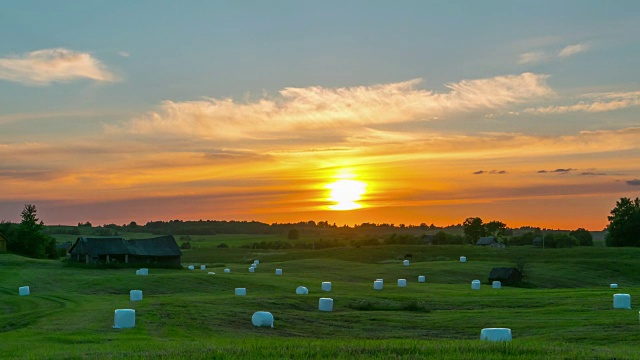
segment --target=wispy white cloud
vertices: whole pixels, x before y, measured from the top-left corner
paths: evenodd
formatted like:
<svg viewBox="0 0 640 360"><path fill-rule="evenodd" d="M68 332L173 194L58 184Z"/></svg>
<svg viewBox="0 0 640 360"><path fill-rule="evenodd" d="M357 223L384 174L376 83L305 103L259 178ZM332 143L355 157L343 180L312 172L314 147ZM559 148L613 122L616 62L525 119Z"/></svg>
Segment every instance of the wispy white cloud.
<svg viewBox="0 0 640 360"><path fill-rule="evenodd" d="M510 75L445 84L449 91L441 93L416 88L421 79L397 83L341 88L308 87L304 88L284 88L277 98L264 97L254 102L238 103L231 99L216 99L210 98L200 101L177 102L167 101L162 104L160 111L152 112L123 124L105 127L112 132L127 132L135 134L164 134L170 136L192 136L200 138L222 138L233 139L242 138L265 139L282 138L282 131L332 128L431 120L436 117L463 112L497 109L547 96L554 93L546 83L546 75L525 73L518 75Z"/></svg>
<svg viewBox="0 0 640 360"><path fill-rule="evenodd" d="M634 90L633 92L617 93L587 94L582 97L593 99L588 101L581 101L575 104L569 105L563 105L529 108L524 110L525 113L540 114L561 114L573 112L588 112L592 113L612 111L640 105L640 92Z"/></svg>
<svg viewBox="0 0 640 360"><path fill-rule="evenodd" d="M569 45L559 50L548 49L538 49L534 51L529 51L521 53L518 58L518 64L532 64L566 58L586 51L590 49L590 45L586 43L579 43L577 44Z"/></svg>
<svg viewBox="0 0 640 360"><path fill-rule="evenodd" d="M520 54L518 63L520 64L524 64L537 63L545 60L549 58L549 54L548 54L544 52L541 51L537 52L528 52Z"/></svg>
<svg viewBox="0 0 640 360"><path fill-rule="evenodd" d="M119 51L118 54L119 56L124 57L130 57L130 52L124 51Z"/></svg>
<svg viewBox="0 0 640 360"><path fill-rule="evenodd" d="M0 79L30 85L45 85L55 82L66 82L84 78L104 82L112 82L117 81L118 77L99 61L90 54L61 48L39 50L20 55L0 58Z"/></svg>
<svg viewBox="0 0 640 360"><path fill-rule="evenodd" d="M579 44L569 45L565 47L560 51L558 52L558 56L561 58L565 58L579 53L587 51L589 49L589 45L584 43L577 43Z"/></svg>

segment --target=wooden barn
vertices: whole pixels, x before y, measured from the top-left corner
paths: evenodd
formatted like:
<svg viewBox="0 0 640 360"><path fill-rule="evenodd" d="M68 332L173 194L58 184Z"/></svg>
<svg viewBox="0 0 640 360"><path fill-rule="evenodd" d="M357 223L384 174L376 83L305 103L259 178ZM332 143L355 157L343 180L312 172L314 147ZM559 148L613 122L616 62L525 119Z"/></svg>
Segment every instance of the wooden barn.
<svg viewBox="0 0 640 360"><path fill-rule="evenodd" d="M488 278L490 284L494 281L500 281L504 285L512 285L516 284L522 280L522 274L515 268L511 268L502 267L498 268L494 268L492 269Z"/></svg>
<svg viewBox="0 0 640 360"><path fill-rule="evenodd" d="M0 253L5 253L7 250L8 243L8 239L1 233L0 234Z"/></svg>
<svg viewBox="0 0 640 360"><path fill-rule="evenodd" d="M83 236L78 238L68 251L71 259L79 262L92 263L108 263L112 262L166 265L180 265L182 253L173 236L169 235L151 238L126 240L120 237L91 237Z"/></svg>

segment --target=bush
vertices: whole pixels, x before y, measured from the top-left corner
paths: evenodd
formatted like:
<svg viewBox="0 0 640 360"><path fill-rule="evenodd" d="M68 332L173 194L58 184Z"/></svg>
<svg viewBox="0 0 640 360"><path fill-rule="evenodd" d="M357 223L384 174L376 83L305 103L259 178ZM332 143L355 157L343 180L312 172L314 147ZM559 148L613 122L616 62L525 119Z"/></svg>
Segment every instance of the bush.
<svg viewBox="0 0 640 360"><path fill-rule="evenodd" d="M227 244L223 243L220 244L215 247L220 248L229 248L229 246Z"/></svg>

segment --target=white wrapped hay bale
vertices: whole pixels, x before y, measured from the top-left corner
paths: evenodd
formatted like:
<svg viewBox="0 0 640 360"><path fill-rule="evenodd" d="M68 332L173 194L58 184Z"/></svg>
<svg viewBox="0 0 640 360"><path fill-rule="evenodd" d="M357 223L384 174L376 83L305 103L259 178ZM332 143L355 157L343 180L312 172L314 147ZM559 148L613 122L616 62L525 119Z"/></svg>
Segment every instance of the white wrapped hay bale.
<svg viewBox="0 0 640 360"><path fill-rule="evenodd" d="M614 294L613 303L614 310L615 309L631 309L631 298L629 294Z"/></svg>
<svg viewBox="0 0 640 360"><path fill-rule="evenodd" d="M215 275L215 272L208 272L208 275Z"/></svg>
<svg viewBox="0 0 640 360"><path fill-rule="evenodd" d="M296 288L296 294L301 295L307 295L308 293L308 288L307 288L303 286L300 286Z"/></svg>
<svg viewBox="0 0 640 360"><path fill-rule="evenodd" d="M471 286L472 289L475 290L480 290L481 284L480 280L473 280Z"/></svg>
<svg viewBox="0 0 640 360"><path fill-rule="evenodd" d="M612 289L616 289L618 288L618 284L610 284L610 288Z"/></svg>
<svg viewBox="0 0 640 360"><path fill-rule="evenodd" d="M512 336L511 329L507 328L483 328L481 332L480 340L487 341L512 341Z"/></svg>
<svg viewBox="0 0 640 360"><path fill-rule="evenodd" d="M501 289L501 282L499 281L493 281L492 284L492 288L497 289Z"/></svg>
<svg viewBox="0 0 640 360"><path fill-rule="evenodd" d="M260 261L256 259L255 261L254 259L254 264L257 265L259 265Z"/></svg>
<svg viewBox="0 0 640 360"><path fill-rule="evenodd" d="M322 311L329 312L333 311L333 299L331 298L320 298L319 301L319 311Z"/></svg>
<svg viewBox="0 0 640 360"><path fill-rule="evenodd" d="M148 268L142 268L138 271L140 271L139 275L146 276L150 273L149 272Z"/></svg>
<svg viewBox="0 0 640 360"><path fill-rule="evenodd" d="M228 268L225 268L224 271L224 273L229 273L232 271Z"/></svg>
<svg viewBox="0 0 640 360"><path fill-rule="evenodd" d="M465 263L467 260L465 256L460 256L459 260L461 263Z"/></svg>
<svg viewBox="0 0 640 360"><path fill-rule="evenodd" d="M376 290L382 290L383 288L383 281L377 280L375 281L374 282L373 289Z"/></svg>
<svg viewBox="0 0 640 360"><path fill-rule="evenodd" d="M200 268L203 272L204 271L206 270L206 265L201 265Z"/></svg>
<svg viewBox="0 0 640 360"><path fill-rule="evenodd" d="M407 283L406 279L398 279L397 282L398 287L406 287L407 285Z"/></svg>
<svg viewBox="0 0 640 360"><path fill-rule="evenodd" d="M251 273L254 273L255 272L255 268L254 267L250 267L249 269L248 267L248 271Z"/></svg>
<svg viewBox="0 0 640 360"><path fill-rule="evenodd" d="M255 264L251 264L250 267L255 269L257 266L257 264L253 263Z"/></svg>
<svg viewBox="0 0 640 360"><path fill-rule="evenodd" d="M379 278L380 279L376 279L376 281L379 281L383 283L385 281L383 279Z"/></svg>
<svg viewBox="0 0 640 360"><path fill-rule="evenodd" d="M246 288L235 288L235 295L238 296L245 296L246 294Z"/></svg>
<svg viewBox="0 0 640 360"><path fill-rule="evenodd" d="M408 260L403 260L403 266L407 267L408 266L410 265L410 261Z"/></svg>
<svg viewBox="0 0 640 360"><path fill-rule="evenodd" d="M275 275L278 276L282 276L282 269L275 269Z"/></svg>
<svg viewBox="0 0 640 360"><path fill-rule="evenodd" d="M131 309L116 309L114 316L114 328L135 328L135 310Z"/></svg>
<svg viewBox="0 0 640 360"><path fill-rule="evenodd" d="M423 283L427 281L426 280L425 276L418 276L418 281L419 283Z"/></svg>
<svg viewBox="0 0 640 360"><path fill-rule="evenodd" d="M196 268L192 265L189 265L188 268L189 270L193 270Z"/></svg>
<svg viewBox="0 0 640 360"><path fill-rule="evenodd" d="M252 319L252 324L257 327L269 327L273 328L274 326L274 319L273 315L269 312L262 311L258 311L253 314Z"/></svg>
<svg viewBox="0 0 640 360"><path fill-rule="evenodd" d="M141 290L131 290L130 293L130 301L141 301L143 298L143 294Z"/></svg>
<svg viewBox="0 0 640 360"><path fill-rule="evenodd" d="M324 291L330 292L332 288L332 286L331 282L322 282L321 288L323 292Z"/></svg>
<svg viewBox="0 0 640 360"><path fill-rule="evenodd" d="M140 275L140 270L138 270L140 269L136 270L136 275Z"/></svg>
<svg viewBox="0 0 640 360"><path fill-rule="evenodd" d="M19 287L19 296L26 296L30 295L30 290L29 286L21 286L23 287Z"/></svg>

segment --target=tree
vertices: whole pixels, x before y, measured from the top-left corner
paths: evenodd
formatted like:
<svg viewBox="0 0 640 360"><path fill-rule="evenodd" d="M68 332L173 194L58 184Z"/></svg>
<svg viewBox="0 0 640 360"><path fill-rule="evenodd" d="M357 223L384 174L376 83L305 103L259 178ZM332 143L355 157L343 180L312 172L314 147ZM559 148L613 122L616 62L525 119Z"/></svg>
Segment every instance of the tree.
<svg viewBox="0 0 640 360"><path fill-rule="evenodd" d="M569 233L570 236L574 237L577 241L579 246L593 246L593 238L591 233L587 230L583 228L579 228L575 230L574 230Z"/></svg>
<svg viewBox="0 0 640 360"><path fill-rule="evenodd" d="M468 218L463 222L464 232L465 236L469 239L475 244L479 238L486 235L486 230L484 226L481 218L476 217L474 218Z"/></svg>
<svg viewBox="0 0 640 360"><path fill-rule="evenodd" d="M612 246L616 247L625 246L640 246L640 199L636 197L633 201L629 198L624 197L617 201L615 207L610 211L611 215L607 217L610 223L607 227L608 232L605 238L607 246Z"/></svg>
<svg viewBox="0 0 640 360"><path fill-rule="evenodd" d="M485 231L486 234L491 236L498 237L504 236L507 229L506 224L500 221L494 221L496 220L488 222L484 225Z"/></svg>
<svg viewBox="0 0 640 360"><path fill-rule="evenodd" d="M21 214L22 221L19 225L14 238L9 244L9 250L15 253L36 258L42 258L47 256L51 258L57 258L56 244L55 239L43 233L45 227L42 221L37 218L37 210L34 204L26 204Z"/></svg>
<svg viewBox="0 0 640 360"><path fill-rule="evenodd" d="M295 229L290 229L288 233L288 239L291 240L297 240L299 237L299 232L298 230L294 228Z"/></svg>

